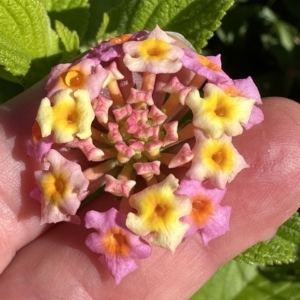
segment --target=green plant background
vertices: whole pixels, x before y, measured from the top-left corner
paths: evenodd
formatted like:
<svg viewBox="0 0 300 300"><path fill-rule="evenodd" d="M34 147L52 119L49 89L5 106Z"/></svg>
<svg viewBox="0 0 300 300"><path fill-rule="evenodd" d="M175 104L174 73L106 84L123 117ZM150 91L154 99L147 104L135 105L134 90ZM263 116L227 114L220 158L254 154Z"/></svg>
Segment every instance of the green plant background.
<svg viewBox="0 0 300 300"><path fill-rule="evenodd" d="M207 55L214 55L221 53L224 70L233 78L244 78L250 75L258 86L262 96L281 96L300 101L300 0L271 0L267 1L245 0L114 0L107 1L95 0L1 0L0 5L0 103L7 101L47 75L53 65L68 61L96 44L98 40L107 39L115 35L145 29L151 29L157 24L165 30L181 32L198 50ZM300 265L299 258L300 230L300 219L297 213L282 226L272 240L256 245L221 268L191 299L227 300L300 299Z"/></svg>

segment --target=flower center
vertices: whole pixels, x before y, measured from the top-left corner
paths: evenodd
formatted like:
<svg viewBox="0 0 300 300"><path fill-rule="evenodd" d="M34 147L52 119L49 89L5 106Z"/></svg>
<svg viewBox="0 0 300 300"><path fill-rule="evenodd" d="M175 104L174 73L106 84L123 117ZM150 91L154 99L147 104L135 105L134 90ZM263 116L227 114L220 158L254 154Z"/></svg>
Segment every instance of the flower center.
<svg viewBox="0 0 300 300"><path fill-rule="evenodd" d="M55 121L55 127L65 128L64 129L64 130L68 128L74 130L78 121L78 116L79 116L76 105L74 102L68 102L64 103L61 103L54 106L53 109Z"/></svg>
<svg viewBox="0 0 300 300"><path fill-rule="evenodd" d="M220 71L221 69L220 67L208 59L208 58L201 55L199 55L198 59L201 64L214 71Z"/></svg>
<svg viewBox="0 0 300 300"><path fill-rule="evenodd" d="M65 184L64 180L63 180L60 178L56 178L55 183L54 181L54 185L56 190L59 194L63 194L65 186Z"/></svg>
<svg viewBox="0 0 300 300"><path fill-rule="evenodd" d="M216 103L213 111L217 117L223 118L227 118L232 119L230 118L234 117L236 111L233 103L230 97L229 97L225 95L224 96L220 96L216 99Z"/></svg>
<svg viewBox="0 0 300 300"><path fill-rule="evenodd" d="M157 216L161 217L162 218L163 218L167 211L166 207L163 205L158 204L155 208L155 210L154 210Z"/></svg>
<svg viewBox="0 0 300 300"><path fill-rule="evenodd" d="M67 72L64 79L65 80L65 84L69 87L73 89L78 89L82 87L84 83L84 75L79 71L75 70L71 70Z"/></svg>
<svg viewBox="0 0 300 300"><path fill-rule="evenodd" d="M227 110L225 106L221 105L217 105L214 111L217 116L220 117L225 117L227 112Z"/></svg>
<svg viewBox="0 0 300 300"><path fill-rule="evenodd" d="M225 93L229 95L236 96L241 96L241 94L236 88L232 87L226 87L224 90Z"/></svg>
<svg viewBox="0 0 300 300"><path fill-rule="evenodd" d="M102 241L103 245L109 254L116 256L127 257L130 251L130 247L127 238L125 234L120 228L116 227L111 229L105 234L105 235Z"/></svg>
<svg viewBox="0 0 300 300"><path fill-rule="evenodd" d="M108 41L114 44L119 44L124 43L130 40L132 36L132 34L123 34L125 35L118 36L111 39Z"/></svg>
<svg viewBox="0 0 300 300"><path fill-rule="evenodd" d="M201 195L197 195L191 199L192 201L192 207L191 218L192 222L198 225L204 225L206 221L210 218L214 211L214 206L212 202L212 201Z"/></svg>
<svg viewBox="0 0 300 300"><path fill-rule="evenodd" d="M63 200L63 196L66 190L67 186L66 180L66 176L62 173L56 174L49 172L44 177L41 183L41 188L45 197L45 199L51 202L57 203Z"/></svg>
<svg viewBox="0 0 300 300"><path fill-rule="evenodd" d="M150 59L159 60L164 59L167 55L169 51L169 46L165 41L161 40L148 39L148 40L143 41L140 46L140 50L141 56L143 56Z"/></svg>
<svg viewBox="0 0 300 300"><path fill-rule="evenodd" d="M212 156L212 160L216 163L220 165L221 165L224 160L225 159L224 154L222 151L219 151L215 153Z"/></svg>
<svg viewBox="0 0 300 300"><path fill-rule="evenodd" d="M216 169L221 171L224 172L231 172L232 169L234 164L234 154L233 150L231 146L225 142L214 140L210 140L203 149L202 152L202 156L205 164L212 170Z"/></svg>
<svg viewBox="0 0 300 300"><path fill-rule="evenodd" d="M75 109L71 111L68 114L66 119L69 124L76 123L76 122L78 118L78 113Z"/></svg>

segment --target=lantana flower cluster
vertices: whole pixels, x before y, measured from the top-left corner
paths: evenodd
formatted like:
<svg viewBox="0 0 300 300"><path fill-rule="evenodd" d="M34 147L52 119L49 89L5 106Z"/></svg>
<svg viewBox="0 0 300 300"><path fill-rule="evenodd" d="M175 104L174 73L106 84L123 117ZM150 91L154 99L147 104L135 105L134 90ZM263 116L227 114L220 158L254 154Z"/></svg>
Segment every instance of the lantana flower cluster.
<svg viewBox="0 0 300 300"><path fill-rule="evenodd" d="M32 138L28 146L28 154L41 162L42 169L35 171L37 186L30 195L41 203L41 223L56 223L62 221L81 223L77 213L82 201L100 187L104 188L104 195L113 194L112 206L107 212L91 211L87 212L84 219L86 228L95 230L87 235L86 244L93 252L100 254L100 262L109 269L117 284L123 277L137 268L136 259L145 259L151 255L152 246L162 247L174 251L183 240L195 233L200 235L204 244L228 231L231 207L220 204L226 193L227 183L231 182L240 171L248 166L233 144L232 139L263 120L263 114L256 105L262 104L260 95L251 78L233 80L222 70L220 56L204 56L178 41L178 34L166 33L157 26L152 30L123 35L101 43L90 50L76 62L58 65L51 70L46 85L46 97L42 99L32 129ZM76 154L82 158L76 160Z"/></svg>

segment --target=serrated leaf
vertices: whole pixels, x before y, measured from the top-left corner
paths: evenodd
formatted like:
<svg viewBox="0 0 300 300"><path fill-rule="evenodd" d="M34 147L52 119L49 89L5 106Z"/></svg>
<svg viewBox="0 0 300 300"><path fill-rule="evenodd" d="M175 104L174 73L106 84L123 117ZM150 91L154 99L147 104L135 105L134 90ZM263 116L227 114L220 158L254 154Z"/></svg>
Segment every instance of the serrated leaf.
<svg viewBox="0 0 300 300"><path fill-rule="evenodd" d="M64 47L67 52L74 52L74 53L79 50L79 38L76 32L77 31L70 31L64 24L59 21L56 20L55 23L55 28L58 35L61 40Z"/></svg>
<svg viewBox="0 0 300 300"><path fill-rule="evenodd" d="M120 34L146 29L151 30L158 24L163 30L178 32L185 36L195 47L199 51L203 48L207 40L212 36L214 31L219 27L220 21L226 12L233 3L233 0L156 0L126 0L118 7L109 13L110 21L108 28L108 33L116 31Z"/></svg>
<svg viewBox="0 0 300 300"><path fill-rule="evenodd" d="M58 52L58 39L55 33L51 30L50 23L44 8L38 0L2 0L0 3L0 64L4 66L6 70L15 76L22 76L27 75L32 66L32 60L48 57ZM43 66L39 73L43 76L43 71L44 67Z"/></svg>
<svg viewBox="0 0 300 300"><path fill-rule="evenodd" d="M56 19L61 22L72 31L75 30L81 39L85 33L87 29L89 17L89 4L88 0L38 0L43 4L46 9L53 25Z"/></svg>
<svg viewBox="0 0 300 300"><path fill-rule="evenodd" d="M256 267L234 261L231 261L220 268L215 274L196 294L189 299L192 300L254 300L298 300L300 291L300 283L298 280L297 282L281 280L273 282L261 274Z"/></svg>
<svg viewBox="0 0 300 300"><path fill-rule="evenodd" d="M261 274L265 277L274 282L279 281L289 281L300 282L300 263L298 260L297 262L288 264L280 265L276 265L260 267L258 269Z"/></svg>
<svg viewBox="0 0 300 300"><path fill-rule="evenodd" d="M298 214L296 214L293 216L282 225L279 228L275 236L270 240L265 242L261 242L255 245L241 254L235 258L237 261L249 263L254 264L259 264L263 265L268 264L279 264L286 263L295 262L298 257L298 250L300 242L300 219Z"/></svg>

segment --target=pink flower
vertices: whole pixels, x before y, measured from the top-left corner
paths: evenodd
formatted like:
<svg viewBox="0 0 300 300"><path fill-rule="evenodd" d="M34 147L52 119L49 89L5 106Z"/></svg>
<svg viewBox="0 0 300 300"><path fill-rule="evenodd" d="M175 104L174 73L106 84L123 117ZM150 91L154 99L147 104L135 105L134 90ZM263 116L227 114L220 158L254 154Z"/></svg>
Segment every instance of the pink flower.
<svg viewBox="0 0 300 300"><path fill-rule="evenodd" d="M148 31L141 31L131 34L127 34L113 38L108 41L103 42L96 46L91 49L90 50L82 59L86 59L87 58L95 60L96 62L109 61L117 57L124 55L124 53L122 47L124 42L139 40L145 37L148 33Z"/></svg>
<svg viewBox="0 0 300 300"><path fill-rule="evenodd" d="M217 83L222 82L220 83L231 81L230 77L222 70L221 66L221 62L220 55L214 56L204 56L197 53L188 49L184 49L184 55L182 59L183 66L193 71L198 75L205 77L209 82L213 83Z"/></svg>
<svg viewBox="0 0 300 300"><path fill-rule="evenodd" d="M79 217L75 215L80 205L80 202L85 198L88 193L87 189L90 182L85 177L80 167L77 163L69 161L52 148L44 157L44 162L45 170L41 171L35 171L35 176L38 186L39 187L31 192L31 196L41 202L41 224L48 223L56 223L62 221L67 221L75 223L80 223Z"/></svg>
<svg viewBox="0 0 300 300"><path fill-rule="evenodd" d="M57 65L51 71L47 82L46 89L48 92L47 96L50 98L58 91L69 88L75 91L79 89L86 89L89 93L91 101L98 96L105 80L108 74L99 63L98 65L94 60L90 59L86 59L74 64L70 63Z"/></svg>
<svg viewBox="0 0 300 300"><path fill-rule="evenodd" d="M219 204L226 192L226 189L222 190L215 188L208 182L203 183L200 181L186 178L181 181L176 193L177 194L186 195L189 197L192 204L192 211L190 215L182 219L190 225L190 227L185 236L187 237L198 231L202 238L205 246L211 240L229 231L229 220L231 211L231 207L227 206L220 206Z"/></svg>
<svg viewBox="0 0 300 300"><path fill-rule="evenodd" d="M256 104L262 104L261 97L259 92L251 77L246 77L248 78L229 81L225 83L218 83L217 86L221 88L226 94L233 96L241 96L247 98L254 99L256 100Z"/></svg>
<svg viewBox="0 0 300 300"><path fill-rule="evenodd" d="M239 96L254 99L256 104L262 104L261 97L259 92L251 77L247 77L249 78L234 80L225 84L217 84L217 86L221 88L225 93L231 96ZM263 121L264 117L261 109L254 105L248 122L242 122L243 127L248 130L254 125L261 123Z"/></svg>
<svg viewBox="0 0 300 300"><path fill-rule="evenodd" d="M138 267L134 259L143 259L149 257L151 254L151 247L138 236L129 231L126 226L125 223L126 216L119 212L114 207L109 210L102 213L95 211L89 211L85 217L85 225L87 229L92 228L96 229L96 232L89 234L86 240L86 246L94 252L101 254L99 260L111 273L115 280L116 284L119 284L123 277L133 271Z"/></svg>
<svg viewBox="0 0 300 300"><path fill-rule="evenodd" d="M51 148L53 143L54 143L53 138L52 136L48 136L47 138L42 138L41 131L41 130L37 122L35 122L32 127L32 137L30 141L28 143L27 150L27 154L32 157L38 160L38 161L42 161L43 157L46 153L48 153Z"/></svg>

